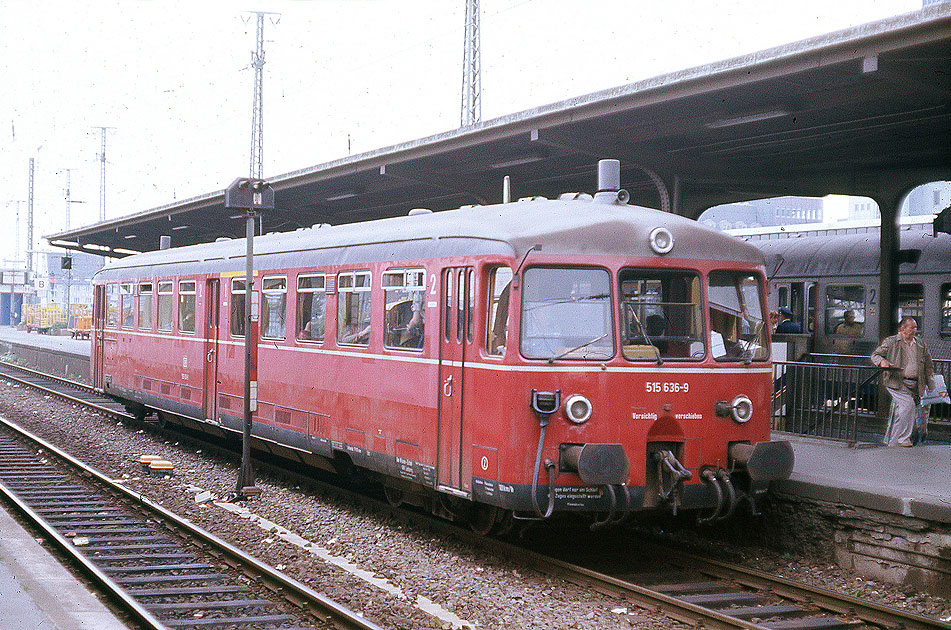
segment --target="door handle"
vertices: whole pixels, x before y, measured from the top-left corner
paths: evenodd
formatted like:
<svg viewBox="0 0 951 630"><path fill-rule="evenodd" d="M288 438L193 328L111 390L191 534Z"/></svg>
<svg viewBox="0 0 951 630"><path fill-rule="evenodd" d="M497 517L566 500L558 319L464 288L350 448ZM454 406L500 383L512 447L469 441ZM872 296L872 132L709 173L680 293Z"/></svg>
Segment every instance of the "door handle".
<svg viewBox="0 0 951 630"><path fill-rule="evenodd" d="M453 377L454 376L450 375L443 384L443 392L445 397L451 397L453 393Z"/></svg>
<svg viewBox="0 0 951 630"><path fill-rule="evenodd" d="M213 362L214 358L214 353L215 353L214 349L212 349L208 351L207 356L207 362L209 363Z"/></svg>

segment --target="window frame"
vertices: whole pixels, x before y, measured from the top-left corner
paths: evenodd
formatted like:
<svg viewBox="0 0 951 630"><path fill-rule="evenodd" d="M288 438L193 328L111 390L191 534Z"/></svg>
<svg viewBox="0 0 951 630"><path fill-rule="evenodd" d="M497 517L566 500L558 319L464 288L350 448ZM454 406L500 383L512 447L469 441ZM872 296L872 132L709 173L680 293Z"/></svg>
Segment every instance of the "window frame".
<svg viewBox="0 0 951 630"><path fill-rule="evenodd" d="M327 309L327 273L311 273L299 273L297 280L295 318L295 338L299 341L305 343L323 343L326 337ZM310 312L313 313L313 300L318 294L323 296L323 310L321 332L320 337L306 336L301 336L307 324L314 321L311 317L307 317L306 324L302 307L302 301L307 295L311 296L311 305ZM320 279L320 287L301 287L302 280L315 280Z"/></svg>
<svg viewBox="0 0 951 630"><path fill-rule="evenodd" d="M372 313L373 309L372 272L368 270L350 270L337 273L336 336L336 344L343 346L363 348L369 347L373 332L373 322ZM350 308L353 304L349 296L363 293L369 294L369 303L366 310L369 319L366 325L367 329L366 342L344 340L347 335L343 329L344 319L342 310L346 307L346 313L350 316ZM357 340L361 337L362 330L349 333L358 335ZM362 311L362 297L358 303Z"/></svg>
<svg viewBox="0 0 951 630"><path fill-rule="evenodd" d="M136 322L138 330L154 330L154 324L153 310L154 304L154 292L155 284L151 281L139 282L137 288L138 292L137 296L137 318ZM143 313L147 313L148 326L143 326ZM148 299L144 301L142 296L148 296ZM142 302L147 302L147 308L142 308L146 305ZM146 291L145 287L148 287Z"/></svg>
<svg viewBox="0 0 951 630"><path fill-rule="evenodd" d="M173 280L162 280L157 283L157 306L156 329L161 332L173 332L175 321L175 284ZM163 327L162 314L162 309L163 295L168 301L168 322L167 327ZM167 291L162 290L167 287Z"/></svg>
<svg viewBox="0 0 951 630"><path fill-rule="evenodd" d="M867 317L869 308L868 299L868 291L866 286L857 282L845 283L825 284L823 298L824 302L823 315L824 321L823 334L841 340L852 340L864 338L867 328ZM844 311L849 310L857 310L853 308L843 308L838 305L830 307L830 293L831 289L861 289L862 320L856 322L862 325L862 331L859 335L840 333L836 333L835 329L844 321ZM841 310L842 314L834 318L830 317L830 311ZM844 300L844 298L833 297L833 299Z"/></svg>
<svg viewBox="0 0 951 630"><path fill-rule="evenodd" d="M119 307L119 328L127 330L131 330L135 328L135 282L121 282L119 285L119 296L120 300ZM126 318L127 314L129 320L126 324Z"/></svg>
<svg viewBox="0 0 951 630"><path fill-rule="evenodd" d="M119 329L120 325L120 315L121 303L119 283L108 283L106 286L106 316L105 327L110 328Z"/></svg>
<svg viewBox="0 0 951 630"><path fill-rule="evenodd" d="M492 357L504 357L506 353L506 346L509 324L510 326L511 287L514 275L512 268L505 264L492 265L487 269L486 298L486 328L483 343L483 349L486 355ZM499 286L498 275L502 269L507 271L508 279L503 285ZM503 302L503 294L505 295L504 322L496 321L499 317L499 310Z"/></svg>
<svg viewBox="0 0 951 630"><path fill-rule="evenodd" d="M706 297L705 303L706 333L710 336L706 340L708 356L719 364L728 363L746 363L747 359L742 356L732 356L728 353L718 356L714 354L715 345L712 336L714 332L721 333L714 328L714 318L712 312L712 278L717 274L733 274L735 278L742 276L755 277L758 296L757 306L760 316L760 327L754 331L754 337L759 336L764 342L760 346L761 356L749 356L749 363L760 363L770 361L771 357L770 339L767 332L769 310L766 304L767 285L763 276L760 272L753 270L727 267L712 269L707 272L704 277L705 286L703 287ZM738 305L746 306L743 292L738 285L733 285L738 291ZM739 333L736 341L724 339L724 345L727 340L739 346ZM736 317L743 312L742 308L736 315L723 311L729 316ZM756 341L755 338L748 341L752 343ZM731 305L721 304L726 307Z"/></svg>
<svg viewBox="0 0 951 630"><path fill-rule="evenodd" d="M270 275L262 277L260 292L259 335L261 339L273 340L285 340L287 335L287 275ZM268 296L281 295L282 306L281 313L280 336L271 335L268 330L271 324Z"/></svg>
<svg viewBox="0 0 951 630"><path fill-rule="evenodd" d="M423 352L425 348L425 329L427 274L426 268L420 267L404 267L384 270L381 276L381 288L383 292L384 306L384 338L384 347L388 349L418 352ZM389 296L396 291L400 291L407 294L418 294L419 301L418 306L422 319L419 340L420 346L400 345L391 345L388 317L390 309L404 299L409 299L415 302L415 297L403 298L391 305ZM388 279L399 279L399 283L388 285Z"/></svg>
<svg viewBox="0 0 951 630"><path fill-rule="evenodd" d="M246 285L246 277L231 277L230 288L229 287L231 303L229 310L229 336L243 338L246 336L247 316L245 309L247 288ZM240 327L235 326L236 321L240 323ZM240 288L235 287L240 284Z"/></svg>
<svg viewBox="0 0 951 630"><path fill-rule="evenodd" d="M951 283L942 283L939 290L940 308L939 334L942 336L951 336Z"/></svg>
<svg viewBox="0 0 951 630"><path fill-rule="evenodd" d="M178 327L178 332L184 334L195 334L197 325L197 281L194 279L180 279L177 284L178 293L175 302L177 306L175 321ZM186 319L190 313L191 317L191 330L185 327ZM189 296L191 296L190 312L186 309ZM190 284L190 289L186 286Z"/></svg>
<svg viewBox="0 0 951 630"><path fill-rule="evenodd" d="M628 334L623 328L625 324L625 307L628 301L623 290L622 281L656 281L662 284L668 280L667 276L681 282L686 282L690 289L697 289L696 302L673 302L667 301L651 302L640 300L645 304L652 304L663 311L663 315L666 321L666 334L661 337L666 345L674 317L667 313L667 306L695 305L697 319L694 323L701 338L689 341L679 340L678 343L689 343L686 356L678 356L661 352L659 347L655 345L663 362L700 362L705 360L710 352L708 330L709 311L705 294L707 279L700 270L683 267L661 267L629 265L621 266L617 271L616 282L618 301L618 322L621 327L620 334L620 345L621 355L627 361L637 364L644 362L658 362L658 353L651 350L643 356L629 356L629 346L639 346L649 350L650 344L624 344ZM700 343L699 355L689 346ZM648 321L641 321L647 335Z"/></svg>

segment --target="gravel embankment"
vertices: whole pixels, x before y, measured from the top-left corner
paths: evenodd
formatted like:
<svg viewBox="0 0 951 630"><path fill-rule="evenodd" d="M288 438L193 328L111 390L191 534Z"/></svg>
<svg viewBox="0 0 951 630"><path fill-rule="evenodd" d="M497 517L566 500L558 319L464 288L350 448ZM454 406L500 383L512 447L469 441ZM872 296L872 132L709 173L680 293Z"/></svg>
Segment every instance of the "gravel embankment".
<svg viewBox="0 0 951 630"><path fill-rule="evenodd" d="M268 523L249 520L215 505L202 492L223 498L234 490L237 468L234 462L204 453L186 441L173 441L141 428L112 420L0 379L0 416L14 421L144 495L389 629L443 629L460 627L459 619L479 628L517 629L538 628L593 630L636 627L645 630L656 630L686 627L653 613L626 608L624 603L525 568L517 558L498 558L454 539L437 538L425 529L403 524L269 478L257 480L264 494L243 505ZM724 549L724 553L746 559L757 568L890 604L905 602L907 607L935 617L951 617L948 601L907 593L895 587L867 581L821 561L758 549ZM157 478L144 473L137 460L140 454L157 454L175 463L175 475ZM440 617L423 611L426 607L436 608Z"/></svg>

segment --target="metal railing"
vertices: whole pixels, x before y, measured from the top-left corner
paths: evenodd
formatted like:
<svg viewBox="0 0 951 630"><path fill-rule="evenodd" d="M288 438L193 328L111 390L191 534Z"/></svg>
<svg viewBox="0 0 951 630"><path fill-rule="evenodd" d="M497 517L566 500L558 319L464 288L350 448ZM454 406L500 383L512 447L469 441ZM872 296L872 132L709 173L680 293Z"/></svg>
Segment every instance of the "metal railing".
<svg viewBox="0 0 951 630"><path fill-rule="evenodd" d="M772 429L811 436L844 440L852 443L863 442L880 443L884 434L891 406L890 398L883 385L882 370L871 365L867 356L808 354L799 361L773 362L774 390L772 405ZM929 437L938 429L945 434L951 431L951 404L931 405ZM935 371L944 375L946 382L951 382L951 360L934 360Z"/></svg>

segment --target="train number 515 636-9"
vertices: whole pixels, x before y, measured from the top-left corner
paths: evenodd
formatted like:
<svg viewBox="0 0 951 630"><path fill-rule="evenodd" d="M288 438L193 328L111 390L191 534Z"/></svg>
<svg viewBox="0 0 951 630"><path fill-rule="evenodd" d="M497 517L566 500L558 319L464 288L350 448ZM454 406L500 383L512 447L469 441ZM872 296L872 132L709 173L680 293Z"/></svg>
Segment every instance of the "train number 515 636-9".
<svg viewBox="0 0 951 630"><path fill-rule="evenodd" d="M646 382L645 385L646 392L651 393L685 393L689 391L689 383L685 382Z"/></svg>

